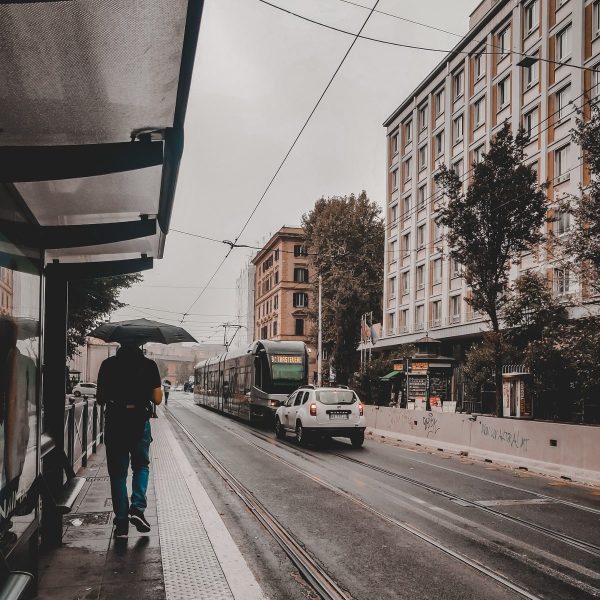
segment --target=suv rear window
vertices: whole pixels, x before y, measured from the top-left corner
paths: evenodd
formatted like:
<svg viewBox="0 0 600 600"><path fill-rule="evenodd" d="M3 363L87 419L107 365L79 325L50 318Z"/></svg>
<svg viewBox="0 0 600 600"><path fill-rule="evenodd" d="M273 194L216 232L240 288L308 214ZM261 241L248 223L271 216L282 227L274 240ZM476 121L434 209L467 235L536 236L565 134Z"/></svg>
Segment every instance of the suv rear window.
<svg viewBox="0 0 600 600"><path fill-rule="evenodd" d="M353 391L349 390L324 390L324 391L315 391L317 401L323 404L329 405L338 404L353 404L357 399L357 397Z"/></svg>

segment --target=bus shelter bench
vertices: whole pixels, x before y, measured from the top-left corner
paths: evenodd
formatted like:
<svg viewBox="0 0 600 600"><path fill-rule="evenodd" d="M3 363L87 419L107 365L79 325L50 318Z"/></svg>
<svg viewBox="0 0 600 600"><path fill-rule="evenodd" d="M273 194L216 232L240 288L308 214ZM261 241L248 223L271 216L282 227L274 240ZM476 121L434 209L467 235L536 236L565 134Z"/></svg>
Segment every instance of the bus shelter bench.
<svg viewBox="0 0 600 600"><path fill-rule="evenodd" d="M26 598L29 589L34 580L33 574L21 571L14 571L8 573L8 574L0 585L0 600L20 600Z"/></svg>

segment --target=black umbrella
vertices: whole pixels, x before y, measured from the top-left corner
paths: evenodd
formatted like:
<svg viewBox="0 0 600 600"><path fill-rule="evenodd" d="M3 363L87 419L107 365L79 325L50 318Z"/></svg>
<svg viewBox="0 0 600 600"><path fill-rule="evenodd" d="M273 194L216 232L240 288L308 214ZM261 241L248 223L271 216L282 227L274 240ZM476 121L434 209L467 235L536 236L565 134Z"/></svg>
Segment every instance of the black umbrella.
<svg viewBox="0 0 600 600"><path fill-rule="evenodd" d="M148 342L153 342L167 344L186 342L197 342L197 340L181 327L145 319L137 319L111 323L104 323L88 334L89 336L98 338L108 342L116 342L122 344L142 345Z"/></svg>

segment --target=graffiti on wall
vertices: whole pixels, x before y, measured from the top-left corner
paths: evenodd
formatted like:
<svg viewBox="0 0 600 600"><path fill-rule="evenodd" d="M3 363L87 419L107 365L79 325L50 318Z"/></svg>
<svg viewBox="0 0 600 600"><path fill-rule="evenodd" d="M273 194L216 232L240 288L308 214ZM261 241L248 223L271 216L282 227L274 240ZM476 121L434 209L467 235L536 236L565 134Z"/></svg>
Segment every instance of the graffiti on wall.
<svg viewBox="0 0 600 600"><path fill-rule="evenodd" d="M428 413L427 415L422 417L422 420L426 435L428 438L436 436L440 429L440 427L438 423L438 419L432 413Z"/></svg>
<svg viewBox="0 0 600 600"><path fill-rule="evenodd" d="M501 428L490 426L483 422L480 422L480 434L485 437L487 437L504 444L508 445L509 447L523 450L527 453L527 449L529 438L523 436L518 429L514 429L511 431Z"/></svg>

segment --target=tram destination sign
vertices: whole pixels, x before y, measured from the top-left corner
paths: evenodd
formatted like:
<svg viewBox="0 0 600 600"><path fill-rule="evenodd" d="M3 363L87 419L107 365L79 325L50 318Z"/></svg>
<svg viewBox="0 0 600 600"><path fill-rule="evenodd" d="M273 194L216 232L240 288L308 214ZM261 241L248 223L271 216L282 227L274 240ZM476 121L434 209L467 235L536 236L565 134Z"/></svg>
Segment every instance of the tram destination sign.
<svg viewBox="0 0 600 600"><path fill-rule="evenodd" d="M271 360L273 364L302 364L302 356L286 355L279 355L275 354L277 355L272 355Z"/></svg>

